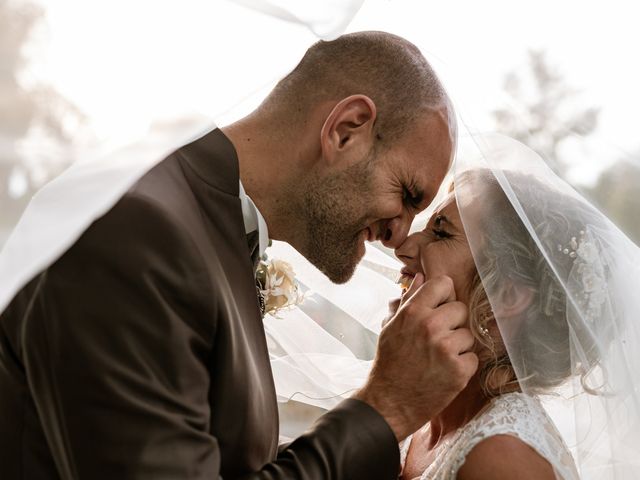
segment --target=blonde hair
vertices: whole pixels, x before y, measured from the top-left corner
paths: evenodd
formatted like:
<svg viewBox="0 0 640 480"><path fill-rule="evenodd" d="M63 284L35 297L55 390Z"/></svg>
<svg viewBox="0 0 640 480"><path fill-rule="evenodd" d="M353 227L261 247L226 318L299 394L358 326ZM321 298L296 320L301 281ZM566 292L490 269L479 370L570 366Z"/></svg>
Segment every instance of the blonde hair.
<svg viewBox="0 0 640 480"><path fill-rule="evenodd" d="M480 352L480 377L484 392L489 398L521 388L513 362L522 370L518 372L526 382L528 391L542 393L562 383L573 374L570 344L570 329L568 316L572 314L563 284L569 277L574 263L573 258L560 252L554 260L554 272L491 172L487 170L476 170L464 174L480 188L485 214L479 218L478 231L482 233L482 248L480 266L469 287L469 316L471 329L478 343L484 347ZM584 222L591 217L591 212L585 204L549 188L532 176L509 172L507 176L511 186L518 194L520 202L537 206L528 212L529 221L534 225L546 252L556 252L558 244L563 245L585 228ZM497 330L488 328L495 318L486 292L501 292L506 286L515 284L528 288L533 294L531 302L521 315L522 319L510 340L522 352L528 352L527 360L511 359ZM586 334L577 333L590 361L581 373L582 384L589 393L598 393L586 386L585 378L598 362L596 342ZM540 321L544 322L544 328L540 328Z"/></svg>
<svg viewBox="0 0 640 480"><path fill-rule="evenodd" d="M500 339L496 339L488 334L483 336L480 332L494 319L490 304L478 273L476 272L473 278L470 290L469 305L469 315L470 329L477 343L484 347L478 352L479 358L479 369L480 381L483 391L488 398L519 390L517 377L509 358Z"/></svg>

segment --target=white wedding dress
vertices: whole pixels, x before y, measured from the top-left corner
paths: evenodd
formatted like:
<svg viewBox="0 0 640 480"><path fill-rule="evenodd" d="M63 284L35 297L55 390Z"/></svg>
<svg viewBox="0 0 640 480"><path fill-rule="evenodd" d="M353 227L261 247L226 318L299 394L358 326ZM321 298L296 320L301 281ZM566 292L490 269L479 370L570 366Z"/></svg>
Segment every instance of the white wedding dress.
<svg viewBox="0 0 640 480"><path fill-rule="evenodd" d="M440 445L435 452L435 461L429 465L420 477L420 480L455 480L470 451L483 440L496 435L512 435L530 446L555 467L557 478L565 480L579 480L570 452L551 420L538 400L520 393L508 393L493 399L487 408ZM412 438L408 437L403 443L401 449L401 460L404 465Z"/></svg>

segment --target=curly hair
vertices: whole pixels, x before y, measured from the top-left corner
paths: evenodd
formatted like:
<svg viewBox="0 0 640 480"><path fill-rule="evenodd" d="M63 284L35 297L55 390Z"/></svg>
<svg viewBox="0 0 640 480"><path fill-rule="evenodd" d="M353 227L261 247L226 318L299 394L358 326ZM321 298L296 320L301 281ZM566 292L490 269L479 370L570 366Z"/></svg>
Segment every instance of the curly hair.
<svg viewBox="0 0 640 480"><path fill-rule="evenodd" d="M598 393L586 386L585 378L597 363L598 355L594 340L587 332L574 331L570 320L574 308L567 297L566 286L574 265L574 257L558 250L558 245L565 245L587 227L586 223L594 216L591 207L544 184L532 176L513 172L504 172L520 203L528 205L527 216L541 243L537 244L494 176L489 170L475 170L464 173L480 190L485 214L478 218L478 231L482 233L481 259L476 258L477 271L469 289L469 314L471 330L479 343L485 347L480 354L480 378L485 394L490 397L520 389L525 381L528 390L542 393L561 384L574 373L570 342L570 335L578 335L586 360L580 372L585 390ZM500 334L486 335L480 334L495 317L486 292L502 292L505 286L514 284L528 288L533 297L510 334L509 344L516 347L507 352ZM553 252L554 270L550 267L544 252ZM544 328L540 328L540 321L544 322ZM518 369L519 381L514 366Z"/></svg>

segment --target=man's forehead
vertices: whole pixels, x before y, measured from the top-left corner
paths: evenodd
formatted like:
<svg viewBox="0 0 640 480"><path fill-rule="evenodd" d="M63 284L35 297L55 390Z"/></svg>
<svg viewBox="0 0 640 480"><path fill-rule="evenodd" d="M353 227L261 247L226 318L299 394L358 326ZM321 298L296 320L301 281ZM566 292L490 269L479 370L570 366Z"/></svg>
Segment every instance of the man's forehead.
<svg viewBox="0 0 640 480"><path fill-rule="evenodd" d="M425 162L416 170L416 175L420 184L424 190L425 198L427 201L427 208L434 206L434 202L437 201L440 203L443 194L449 193L449 190L443 191L444 187L448 184L447 177L449 170L449 164L442 168L435 167L430 169L430 164Z"/></svg>
<svg viewBox="0 0 640 480"><path fill-rule="evenodd" d="M451 137L446 111L432 110L422 114L412 125L411 129L396 144L390 157L395 159L392 164L397 171L398 179L406 186L412 186L417 192L425 201L424 207L430 204L435 197L451 165L453 154L454 143Z"/></svg>
<svg viewBox="0 0 640 480"><path fill-rule="evenodd" d="M416 140L413 146L412 153L414 157L414 167L417 172L422 172L423 182L435 190L429 193L434 195L451 167L453 159L454 143L452 139L446 112L430 112L423 117L414 130Z"/></svg>

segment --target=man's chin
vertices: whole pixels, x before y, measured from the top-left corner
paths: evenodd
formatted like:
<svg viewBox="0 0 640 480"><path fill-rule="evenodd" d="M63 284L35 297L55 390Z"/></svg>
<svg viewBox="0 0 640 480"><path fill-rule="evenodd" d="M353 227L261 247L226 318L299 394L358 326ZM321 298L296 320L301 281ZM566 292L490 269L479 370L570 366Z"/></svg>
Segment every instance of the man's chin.
<svg viewBox="0 0 640 480"><path fill-rule="evenodd" d="M364 239L360 235L351 242L347 244L343 243L339 244L324 244L320 242L306 245L304 250L299 250L303 256L335 284L343 284L350 280L353 276L357 266L364 256L366 251Z"/></svg>
<svg viewBox="0 0 640 480"><path fill-rule="evenodd" d="M320 269L329 279L332 283L337 284L343 284L348 282L354 275L357 263L351 266L344 266L340 269Z"/></svg>
<svg viewBox="0 0 640 480"><path fill-rule="evenodd" d="M349 253L345 252L345 254L340 258L340 262L329 264L325 262L321 265L316 265L334 284L343 284L349 281L353 276L358 265L364 256L366 249L365 251L364 243L358 243L358 246ZM352 261L346 261L350 259Z"/></svg>

